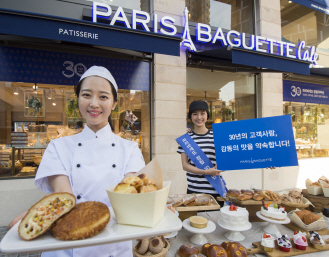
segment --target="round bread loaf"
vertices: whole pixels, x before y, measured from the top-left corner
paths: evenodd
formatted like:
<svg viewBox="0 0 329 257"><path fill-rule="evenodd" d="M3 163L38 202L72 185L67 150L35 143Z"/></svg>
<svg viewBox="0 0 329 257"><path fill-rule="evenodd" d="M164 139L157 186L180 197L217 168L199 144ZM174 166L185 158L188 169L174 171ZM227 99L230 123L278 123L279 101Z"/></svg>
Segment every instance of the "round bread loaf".
<svg viewBox="0 0 329 257"><path fill-rule="evenodd" d="M148 184L150 185L143 186L141 187L139 192L142 193L146 193L150 192L157 191L157 186L154 184Z"/></svg>
<svg viewBox="0 0 329 257"><path fill-rule="evenodd" d="M221 246L226 250L227 250L227 247L230 242L229 241L226 241L222 242Z"/></svg>
<svg viewBox="0 0 329 257"><path fill-rule="evenodd" d="M136 246L136 250L138 254L144 255L147 251L149 247L149 242L151 241L147 238L146 238L139 240L139 241Z"/></svg>
<svg viewBox="0 0 329 257"><path fill-rule="evenodd" d="M128 183L120 183L115 187L114 192L119 193L127 193L129 194L134 193L138 193L136 188L133 186L132 186Z"/></svg>
<svg viewBox="0 0 329 257"><path fill-rule="evenodd" d="M249 194L253 195L255 193L253 191L246 189L242 189L241 192L241 194Z"/></svg>
<svg viewBox="0 0 329 257"><path fill-rule="evenodd" d="M261 194L257 193L256 192L253 196L253 199L257 201L263 200L264 198Z"/></svg>
<svg viewBox="0 0 329 257"><path fill-rule="evenodd" d="M213 244L209 243L207 243L203 245L202 248L201 252L205 255L207 255L207 252L208 248Z"/></svg>
<svg viewBox="0 0 329 257"><path fill-rule="evenodd" d="M243 257L247 257L248 255L248 254L244 246L243 247L240 243L234 242L228 243L226 251L228 256L237 257L235 256Z"/></svg>
<svg viewBox="0 0 329 257"><path fill-rule="evenodd" d="M308 225L318 220L319 218L320 220L320 216L317 215L313 213L308 213L310 214L306 214L303 219L304 224Z"/></svg>
<svg viewBox="0 0 329 257"><path fill-rule="evenodd" d="M209 246L209 248L207 250L207 256L210 257L217 257L221 256L222 257L226 257L228 256L226 251L222 246L213 244L214 245Z"/></svg>
<svg viewBox="0 0 329 257"><path fill-rule="evenodd" d="M197 254L199 253L199 249L195 246L191 244L184 244L179 248L179 252L178 252L181 257L188 257L193 254Z"/></svg>
<svg viewBox="0 0 329 257"><path fill-rule="evenodd" d="M238 196L238 200L242 201L251 199L253 196L254 195L248 194L241 194Z"/></svg>
<svg viewBox="0 0 329 257"><path fill-rule="evenodd" d="M89 238L101 232L106 226L110 220L110 212L107 206L100 202L94 202L88 201L77 204L69 213L58 220L51 229L51 233L58 239L63 240L78 240L82 239Z"/></svg>
<svg viewBox="0 0 329 257"><path fill-rule="evenodd" d="M152 239L151 238L149 245L149 250L153 253L155 254L159 253L163 250L164 246L164 244L161 238L160 237L156 237Z"/></svg>
<svg viewBox="0 0 329 257"><path fill-rule="evenodd" d="M121 183L127 183L136 188L137 192L143 184L143 180L141 178L133 176L129 176L131 177L127 177L122 180Z"/></svg>

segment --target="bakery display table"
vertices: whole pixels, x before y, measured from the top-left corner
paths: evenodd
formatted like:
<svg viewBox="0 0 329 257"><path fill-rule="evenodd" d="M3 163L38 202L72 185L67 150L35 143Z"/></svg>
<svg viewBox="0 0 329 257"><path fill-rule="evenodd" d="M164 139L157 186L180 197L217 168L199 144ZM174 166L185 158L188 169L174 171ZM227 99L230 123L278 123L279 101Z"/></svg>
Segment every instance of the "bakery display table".
<svg viewBox="0 0 329 257"><path fill-rule="evenodd" d="M216 230L206 235L209 243L221 244L223 241L227 241L224 235L227 231L219 226L217 222L218 222L220 213L219 211L213 211L211 212L199 212L197 216L202 216L206 218L210 221L213 221L216 225ZM260 242L261 237L264 233L263 228L269 223L265 222L252 222L252 229L242 232L241 233L245 236L245 240L238 242L247 248L254 248L252 245L253 242ZM183 227L178 233L176 237L168 239L171 246L166 256L170 257L175 256L177 249L183 244L190 243L190 239L193 234L185 229ZM307 254L298 255L304 257L329 257L329 251L322 251L324 252L319 252ZM292 239L294 231L293 231L281 224L276 224L277 228L279 229L282 234L287 234ZM258 257L263 257L266 255L258 254L247 255L249 256ZM329 235L323 235L322 238L324 239L328 239Z"/></svg>

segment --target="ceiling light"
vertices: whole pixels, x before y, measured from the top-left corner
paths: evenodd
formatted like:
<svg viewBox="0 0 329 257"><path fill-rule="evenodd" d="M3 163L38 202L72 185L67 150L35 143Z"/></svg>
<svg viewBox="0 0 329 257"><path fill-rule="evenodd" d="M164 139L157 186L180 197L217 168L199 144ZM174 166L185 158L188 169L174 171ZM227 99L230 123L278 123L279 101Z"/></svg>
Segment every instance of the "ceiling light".
<svg viewBox="0 0 329 257"><path fill-rule="evenodd" d="M288 1L288 3L292 3L292 1Z"/></svg>
<svg viewBox="0 0 329 257"><path fill-rule="evenodd" d="M33 86L33 90L37 90L38 88L37 84L35 83Z"/></svg>
<svg viewBox="0 0 329 257"><path fill-rule="evenodd" d="M56 106L56 103L54 102L51 104L54 106Z"/></svg>

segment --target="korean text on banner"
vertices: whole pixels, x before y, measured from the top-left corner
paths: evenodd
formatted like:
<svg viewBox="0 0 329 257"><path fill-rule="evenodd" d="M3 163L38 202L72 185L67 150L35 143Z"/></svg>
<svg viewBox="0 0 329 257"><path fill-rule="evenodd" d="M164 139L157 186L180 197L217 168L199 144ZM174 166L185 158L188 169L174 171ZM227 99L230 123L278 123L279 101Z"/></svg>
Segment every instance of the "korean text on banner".
<svg viewBox="0 0 329 257"><path fill-rule="evenodd" d="M298 166L297 156L292 126L291 115L284 115L282 116L270 117L213 124L213 128L215 148L217 163L218 170L230 170L251 169L273 167Z"/></svg>
<svg viewBox="0 0 329 257"><path fill-rule="evenodd" d="M184 135L176 139L177 143L181 146L187 155L192 161L196 166L198 168L204 170L214 167L214 166L210 160L202 150L197 144L188 134L184 134ZM204 176L219 194L219 195L223 197L226 196L227 191L226 184L223 178L219 174L218 176L204 175Z"/></svg>

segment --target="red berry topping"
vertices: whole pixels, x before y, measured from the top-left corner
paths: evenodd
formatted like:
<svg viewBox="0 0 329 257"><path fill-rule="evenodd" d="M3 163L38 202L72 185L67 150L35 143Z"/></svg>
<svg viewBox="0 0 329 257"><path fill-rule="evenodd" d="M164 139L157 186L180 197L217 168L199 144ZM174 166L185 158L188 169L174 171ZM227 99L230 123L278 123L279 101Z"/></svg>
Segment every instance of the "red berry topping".
<svg viewBox="0 0 329 257"><path fill-rule="evenodd" d="M294 235L298 234L297 233L297 231L294 231Z"/></svg>
<svg viewBox="0 0 329 257"><path fill-rule="evenodd" d="M302 237L303 241L306 242L306 238L304 237Z"/></svg>

